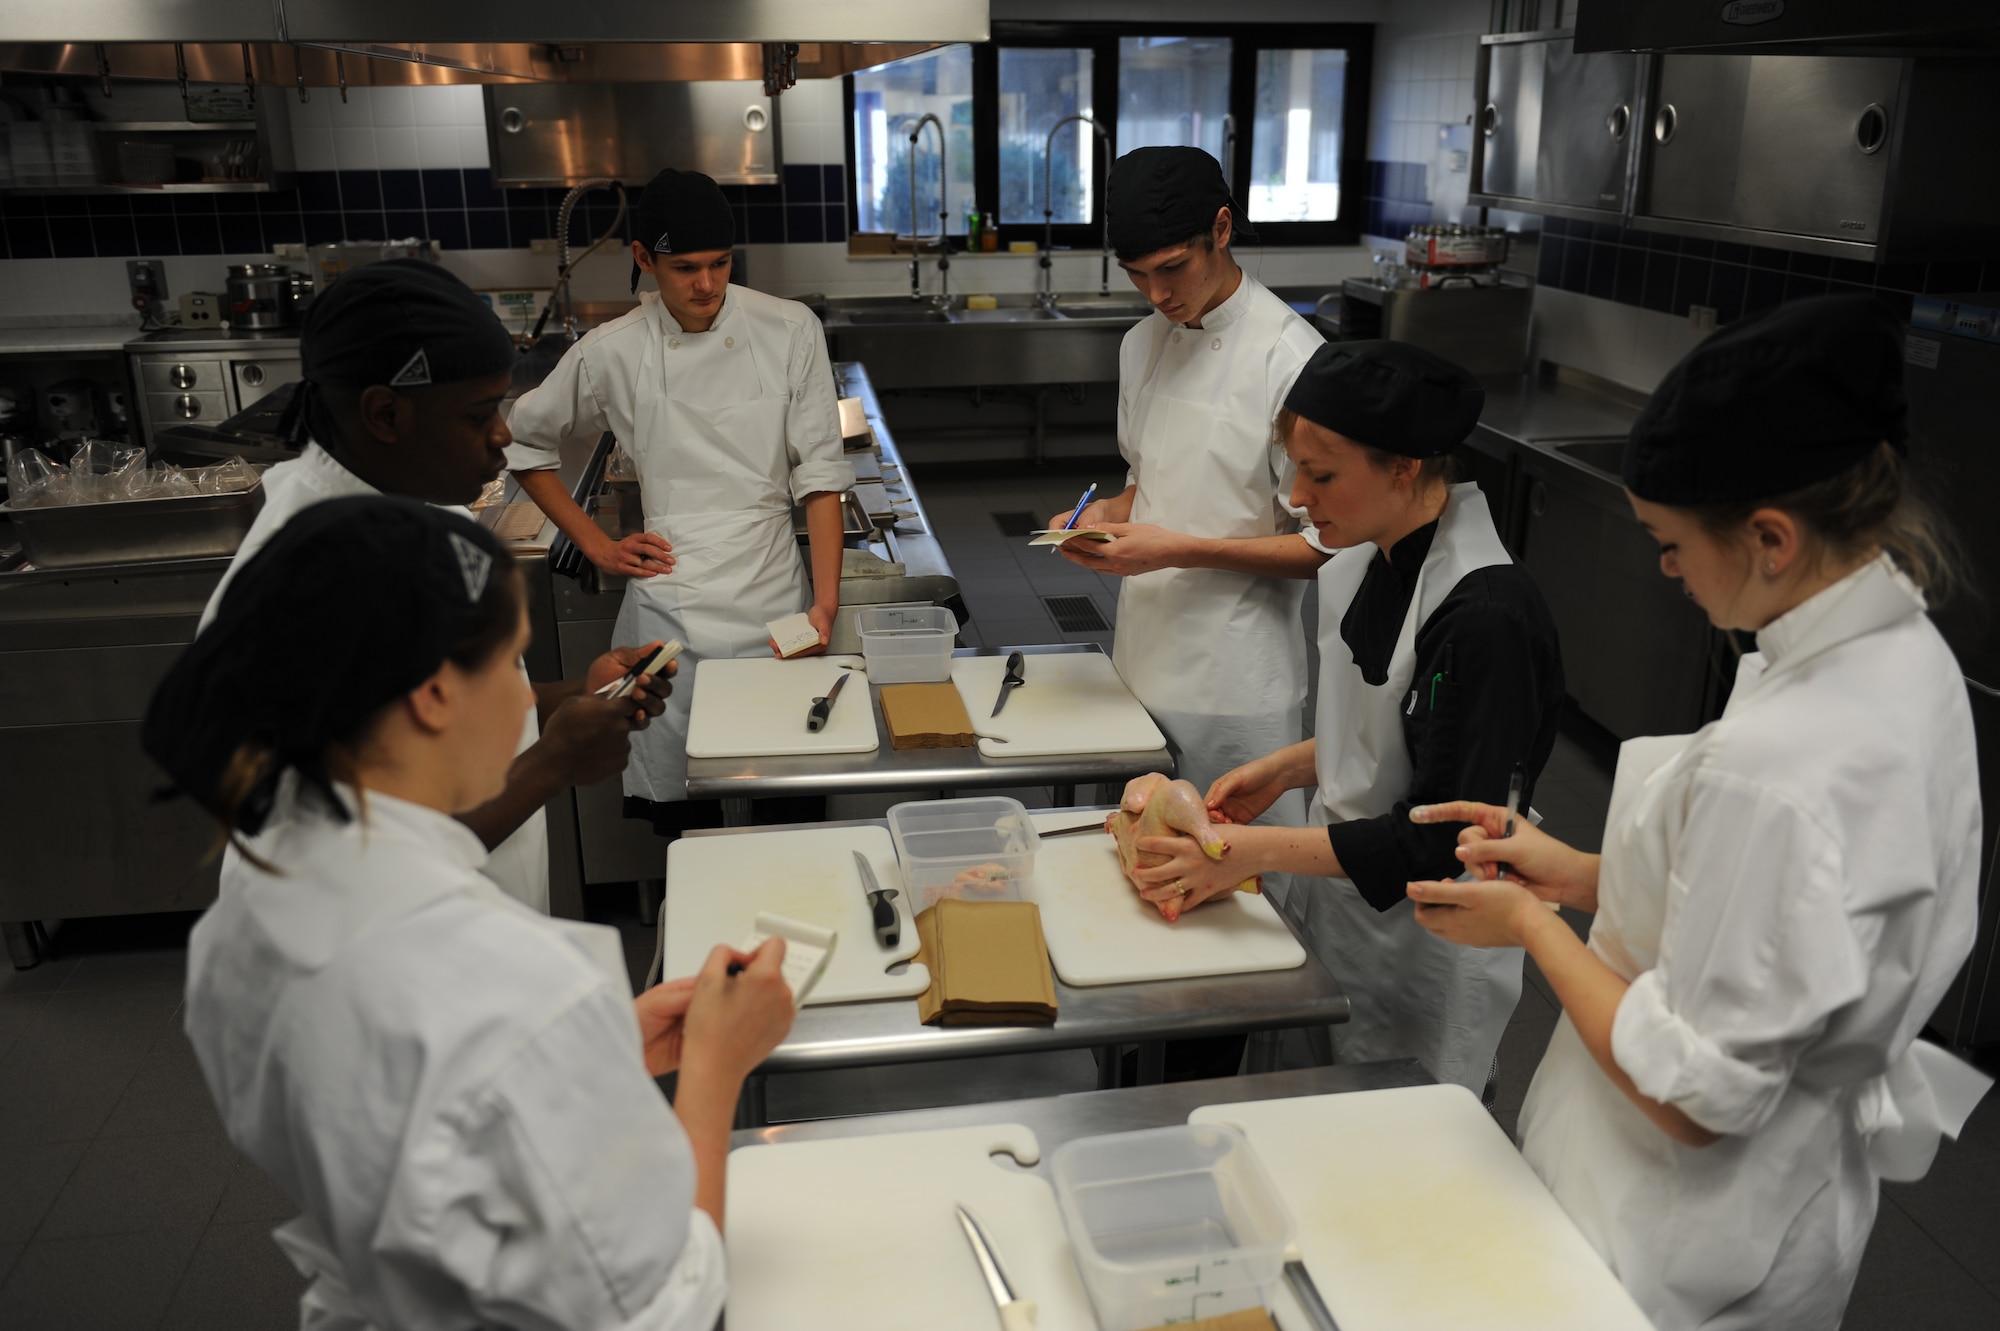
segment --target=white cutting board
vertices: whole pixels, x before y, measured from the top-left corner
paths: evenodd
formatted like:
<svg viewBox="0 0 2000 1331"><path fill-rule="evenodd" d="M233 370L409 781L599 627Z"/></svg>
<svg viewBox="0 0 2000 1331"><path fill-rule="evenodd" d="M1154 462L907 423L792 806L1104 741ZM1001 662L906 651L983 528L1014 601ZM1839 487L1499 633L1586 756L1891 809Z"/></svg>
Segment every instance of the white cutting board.
<svg viewBox="0 0 2000 1331"><path fill-rule="evenodd" d="M726 1234L730 1290L726 1314L728 1331L998 1331L998 1314L953 1208L962 1203L981 1222L1018 1297L1038 1303L1037 1331L1093 1331L1097 1324L1071 1254L1051 1185L989 1155L999 1150L1030 1166L1040 1157L1036 1137L1025 1125L1005 1125L742 1147L729 1155Z"/></svg>
<svg viewBox="0 0 2000 1331"><path fill-rule="evenodd" d="M770 912L838 932L825 972L807 998L807 1005L912 997L929 986L928 968L912 963L902 975L886 974L886 967L915 956L919 944L889 833L878 826L683 837L669 845L662 923L665 938L664 979L695 974L718 942L739 948L752 934L757 913ZM868 858L883 889L896 889L900 930L897 948L882 949L873 932L873 917L851 852L857 849Z"/></svg>
<svg viewBox="0 0 2000 1331"><path fill-rule="evenodd" d="M1470 1092L1454 1084L1210 1106L1194 1111L1190 1122L1231 1124L1245 1132L1298 1223L1300 1249L1321 1295L1343 1331L1646 1331L1651 1325L1502 1131Z"/></svg>
<svg viewBox="0 0 2000 1331"><path fill-rule="evenodd" d="M821 656L786 661L772 657L701 660L695 672L687 744L689 758L732 758L806 754L872 753L879 745L874 710L861 656ZM854 674L834 704L827 723L817 734L807 729L807 713L813 699L825 695L844 665L855 667Z"/></svg>
<svg viewBox="0 0 2000 1331"><path fill-rule="evenodd" d="M978 747L983 756L998 758L1097 753L1149 752L1165 747L1165 737L1119 675L1109 657L1097 652L1025 655L1024 684L1016 689L999 717L990 717L1006 667L1006 656L954 657L950 669L980 738Z"/></svg>
<svg viewBox="0 0 2000 1331"><path fill-rule="evenodd" d="M1137 894L1121 870L1111 835L1081 833L1042 841L1033 872L1023 885L1023 894L1039 906L1044 935L1054 969L1067 985L1085 986L1290 969L1303 964L1307 955L1265 896L1239 893L1200 906L1171 924ZM1061 811L1035 816L1038 830L1074 826L1091 816L1081 811Z"/></svg>

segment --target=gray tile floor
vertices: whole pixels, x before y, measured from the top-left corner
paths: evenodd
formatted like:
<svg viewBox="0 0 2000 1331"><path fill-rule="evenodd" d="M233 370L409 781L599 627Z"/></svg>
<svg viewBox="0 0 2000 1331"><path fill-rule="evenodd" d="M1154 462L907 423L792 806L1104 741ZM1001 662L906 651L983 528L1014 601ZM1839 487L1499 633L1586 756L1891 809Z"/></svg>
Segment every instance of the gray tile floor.
<svg viewBox="0 0 2000 1331"><path fill-rule="evenodd" d="M300 1282L268 1235L295 1211L288 1199L228 1145L180 1026L187 916L79 922L58 930L54 956L32 972L0 968L0 1211L0 1327L13 1331L169 1328L273 1330L296 1326ZM1963 1141L1945 1144L1929 1177L1916 1185L1889 1185L1844 1327L1854 1331L2000 1327L2000 1096L1976 1112ZM1109 640L1109 633L1062 635L1038 600L1043 595L1088 595L1111 621L1117 587L998 532L989 513L1067 509L1091 478L1112 489L1123 473L1108 463L1010 478L987 475L922 479L923 493L962 582L972 617L967 640L986 643ZM776 1078L768 1090L773 1117L818 1117L1086 1090L1096 1083L1091 1056L1078 1053ZM1534 800L1551 832L1594 849L1608 800L1609 777L1582 746L1562 740ZM1502 1046L1498 1118L1510 1131L1558 1011L1544 981L1533 972ZM651 957L652 941L629 912L629 894L603 893L593 899L623 931L635 977ZM1023 799L1045 802L1048 792L1022 791Z"/></svg>

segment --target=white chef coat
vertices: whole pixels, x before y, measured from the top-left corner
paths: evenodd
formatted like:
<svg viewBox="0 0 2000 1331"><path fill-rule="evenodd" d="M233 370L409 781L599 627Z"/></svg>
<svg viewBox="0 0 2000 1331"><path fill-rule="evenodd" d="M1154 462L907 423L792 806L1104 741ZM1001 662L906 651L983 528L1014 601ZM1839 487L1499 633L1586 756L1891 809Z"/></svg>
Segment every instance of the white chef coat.
<svg viewBox="0 0 2000 1331"><path fill-rule="evenodd" d="M301 510L325 500L382 493L348 469L315 442L309 442L299 458L273 465L263 476L264 504L204 609L197 631L203 631L213 622L224 594L237 570ZM548 913L550 890L548 836L545 810L538 808L490 854L483 872L510 895L538 911ZM532 747L540 739L535 706L527 707L517 753ZM471 511L459 505L438 506L472 519Z"/></svg>
<svg viewBox="0 0 2000 1331"><path fill-rule="evenodd" d="M554 468L563 439L611 431L637 466L646 527L673 545L674 571L628 582L614 633L625 643L677 637L685 646L667 710L635 738L623 785L627 794L659 802L686 799L686 734L698 663L705 658L768 657L768 622L807 608L811 594L790 519L795 498L853 488L854 471L843 455L833 379L821 324L799 303L732 284L710 329L699 334L683 331L656 292L643 292L639 308L589 333L566 353L545 382L519 399L510 418L509 467L518 471Z"/></svg>
<svg viewBox="0 0 2000 1331"><path fill-rule="evenodd" d="M1565 1016L1537 1073L1520 1118L1523 1153L1661 1331L1833 1327L1845 1305L1876 1209L1879 1177L1921 1177L1942 1131L1955 1132L1974 1102L1952 1092L1983 1079L1914 1040L1970 949L1976 923L1981 814L1970 709L1959 670L1912 585L1883 557L1767 625L1743 663L1725 716L1691 736L1631 740L1623 749L1606 832L1591 950L1631 985L1615 1016L1611 1053L1642 1094L1674 1105L1722 1139L1704 1148L1681 1147L1652 1125L1600 1070Z"/></svg>
<svg viewBox="0 0 2000 1331"><path fill-rule="evenodd" d="M1288 305L1246 272L1237 290L1193 328L1176 325L1156 311L1130 330L1121 344L1117 436L1137 489L1130 520L1210 539L1264 537L1301 531L1303 513L1287 505L1294 470L1274 432L1275 417L1301 368L1324 339ZM1300 612L1306 581L1207 569L1168 568L1121 579L1113 652L1118 671L1181 751L1180 774L1203 791L1224 772L1301 740L1306 658ZM1263 820L1298 825L1304 818L1303 796L1289 792Z"/></svg>
<svg viewBox="0 0 2000 1331"><path fill-rule="evenodd" d="M710 1328L722 1307L727 1276L722 1241L708 1215L693 1208L695 1168L686 1136L647 1071L615 931L536 915L499 892L478 872L485 851L463 824L430 809L371 792L361 820L340 824L288 784L272 821L250 846L281 872L270 876L240 859L225 869L222 893L191 934L185 1027L232 1141L263 1168L305 1212L276 1232L279 1243L313 1282L302 1302L302 1326L318 1331L382 1328Z"/></svg>

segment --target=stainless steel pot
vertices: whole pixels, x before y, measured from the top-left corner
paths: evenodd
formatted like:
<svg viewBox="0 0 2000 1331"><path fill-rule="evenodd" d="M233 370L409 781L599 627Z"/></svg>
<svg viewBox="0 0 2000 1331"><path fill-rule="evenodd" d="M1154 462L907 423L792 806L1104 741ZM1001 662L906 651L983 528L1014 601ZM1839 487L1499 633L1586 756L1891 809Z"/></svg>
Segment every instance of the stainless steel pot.
<svg viewBox="0 0 2000 1331"><path fill-rule="evenodd" d="M226 284L228 316L231 327L238 330L277 329L292 325L298 318L292 271L280 264L256 263L229 266Z"/></svg>

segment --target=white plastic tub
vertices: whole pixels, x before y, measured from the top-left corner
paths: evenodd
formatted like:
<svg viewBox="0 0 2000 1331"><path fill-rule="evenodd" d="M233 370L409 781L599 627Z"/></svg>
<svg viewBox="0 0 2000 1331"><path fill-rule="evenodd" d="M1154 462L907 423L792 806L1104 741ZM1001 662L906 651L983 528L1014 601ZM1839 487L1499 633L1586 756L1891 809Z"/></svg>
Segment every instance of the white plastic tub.
<svg viewBox="0 0 2000 1331"><path fill-rule="evenodd" d="M939 606L864 607L856 611L856 626L860 636L870 683L877 685L940 682L950 679L950 660L958 628L954 612Z"/></svg>
<svg viewBox="0 0 2000 1331"><path fill-rule="evenodd" d="M1022 804L1004 796L899 803L888 810L887 821L908 890L913 915L947 897L974 900L1020 900L1019 882L1032 871L1041 838Z"/></svg>
<svg viewBox="0 0 2000 1331"><path fill-rule="evenodd" d="M1051 1174L1077 1263L1104 1331L1131 1331L1264 1306L1296 1233L1293 1219L1243 1135L1220 1125L1185 1125L1073 1140L1057 1150L1051 1160Z"/></svg>

